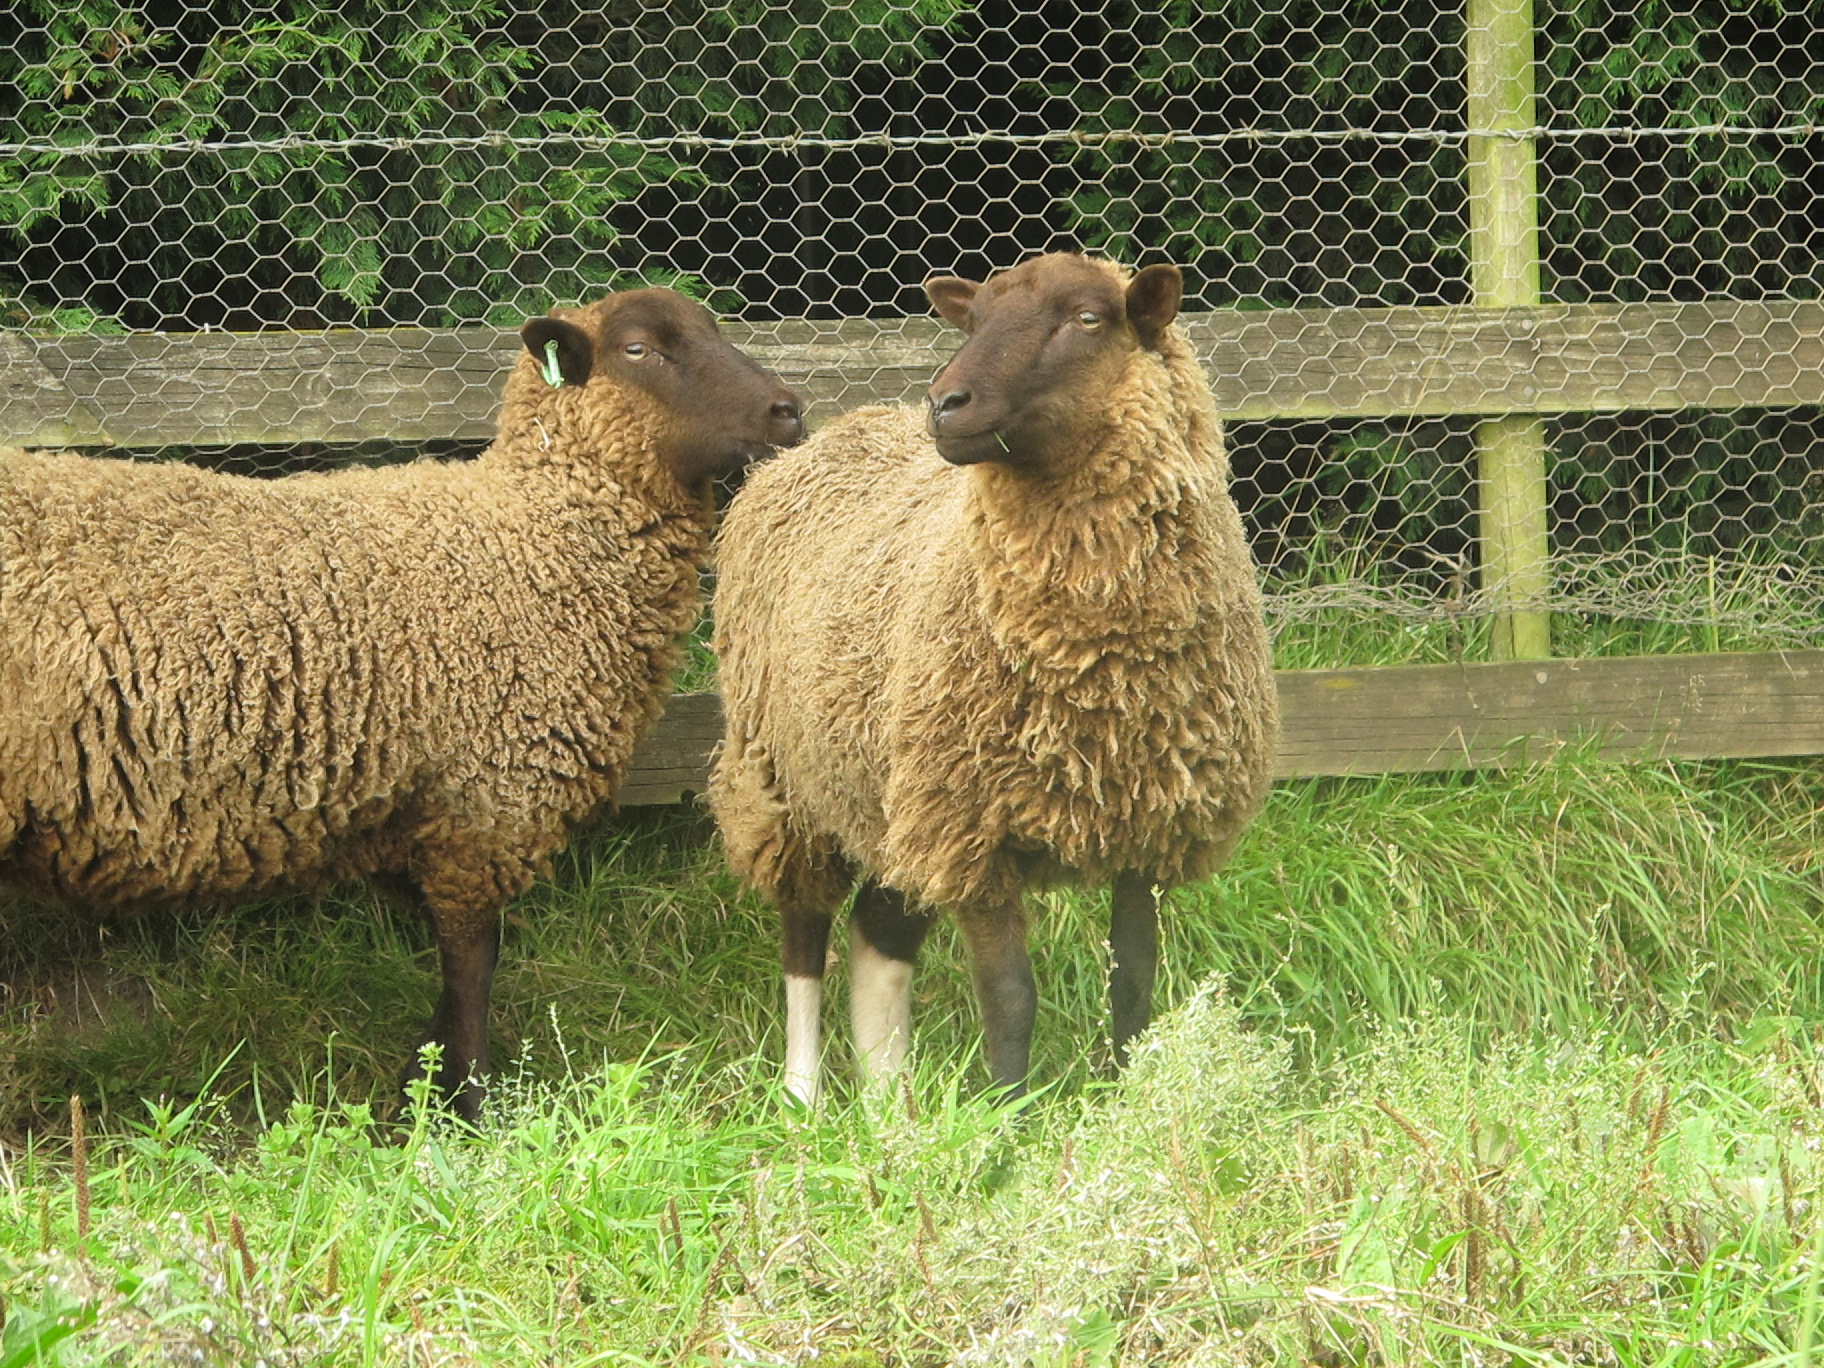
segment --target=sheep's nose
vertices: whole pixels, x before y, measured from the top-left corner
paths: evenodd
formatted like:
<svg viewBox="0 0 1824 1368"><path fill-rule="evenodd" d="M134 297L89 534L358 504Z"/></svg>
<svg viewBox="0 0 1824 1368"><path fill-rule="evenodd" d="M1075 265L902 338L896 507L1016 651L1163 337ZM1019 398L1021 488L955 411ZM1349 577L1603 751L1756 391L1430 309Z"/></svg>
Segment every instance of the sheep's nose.
<svg viewBox="0 0 1824 1368"><path fill-rule="evenodd" d="M941 395L932 394L927 400L934 420L940 419L967 405L972 399L972 392L967 389L956 389Z"/></svg>
<svg viewBox="0 0 1824 1368"><path fill-rule="evenodd" d="M771 404L770 417L783 434L781 440L787 443L795 442L801 438L804 430L800 405L794 399L783 399Z"/></svg>

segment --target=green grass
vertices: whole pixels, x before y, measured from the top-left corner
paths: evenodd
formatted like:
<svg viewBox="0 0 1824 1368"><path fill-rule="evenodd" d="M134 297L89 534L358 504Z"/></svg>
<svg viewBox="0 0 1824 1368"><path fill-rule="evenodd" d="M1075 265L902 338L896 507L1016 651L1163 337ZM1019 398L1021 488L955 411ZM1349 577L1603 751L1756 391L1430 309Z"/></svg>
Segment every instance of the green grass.
<svg viewBox="0 0 1824 1368"><path fill-rule="evenodd" d="M31 1343L65 1326L78 1332L44 1361L71 1363L712 1363L1005 1364L1605 1362L1632 1365L1806 1361L1817 1329L1818 1047L1812 1032L1782 1021L1729 1045L1697 1037L1648 1052L1606 1033L1475 1050L1448 1017L1383 1030L1347 1065L1311 1075L1216 993L1200 993L1169 1017L1122 1084L1042 1101L1018 1124L973 1100L955 1072L924 1067L904 1097L835 1104L814 1121L795 1120L750 1081L759 1060L721 1072L662 1060L594 1068L531 1086L508 1080L480 1139L421 1123L382 1138L363 1106L300 1099L249 1143L229 1143L209 1108L158 1116L91 1146L87 1240L62 1166L36 1154L11 1160L0 1216L12 1310L0 1362L28 1363Z"/></svg>
<svg viewBox="0 0 1824 1368"><path fill-rule="evenodd" d="M46 908L8 906L0 1081L0 1287L9 1308L0 1364L776 1363L1081 1365L1227 1363L1808 1363L1817 1329L1824 1000L1818 874L1824 775L1808 763L1616 766L1576 759L1522 772L1284 783L1223 877L1170 900L1157 1041L1118 1087L1104 1082L1102 899L1064 890L1033 900L1033 944L1042 997L1034 1066L1043 1091L1017 1123L982 1103L975 1017L955 937L940 930L916 985L920 1072L903 1095L857 1099L844 1081L842 973L831 975L832 1094L817 1118L796 1117L776 1096L780 1019L771 915L730 881L700 813L634 813L582 839L555 878L515 905L496 991L500 1082L479 1136L398 1108L393 1087L434 993L434 959L424 929L361 893L83 930ZM86 1240L68 1133L72 1091L88 1108Z"/></svg>

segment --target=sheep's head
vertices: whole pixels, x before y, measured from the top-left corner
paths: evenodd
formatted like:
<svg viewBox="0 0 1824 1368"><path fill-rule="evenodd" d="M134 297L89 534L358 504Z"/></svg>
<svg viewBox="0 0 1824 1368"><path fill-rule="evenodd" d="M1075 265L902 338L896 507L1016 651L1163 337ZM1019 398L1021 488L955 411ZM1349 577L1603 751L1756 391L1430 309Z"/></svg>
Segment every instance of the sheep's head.
<svg viewBox="0 0 1824 1368"><path fill-rule="evenodd" d="M1058 253L1034 258L981 284L957 277L934 277L925 283L926 294L939 313L969 336L929 389L927 424L941 456L956 465L992 462L1038 471L1081 447L1086 425L1107 421L1098 399L1116 385L1136 350L1157 348L1162 331L1176 318L1183 283L1177 266L1155 264L1128 277L1115 266L1076 254Z"/></svg>
<svg viewBox="0 0 1824 1368"><path fill-rule="evenodd" d="M667 288L647 288L615 293L581 309L558 308L525 324L520 335L535 363L557 384L568 386L611 385L644 394L656 412L660 459L675 478L688 487L732 473L780 446L796 443L804 433L797 397L772 374L723 338L710 311Z"/></svg>

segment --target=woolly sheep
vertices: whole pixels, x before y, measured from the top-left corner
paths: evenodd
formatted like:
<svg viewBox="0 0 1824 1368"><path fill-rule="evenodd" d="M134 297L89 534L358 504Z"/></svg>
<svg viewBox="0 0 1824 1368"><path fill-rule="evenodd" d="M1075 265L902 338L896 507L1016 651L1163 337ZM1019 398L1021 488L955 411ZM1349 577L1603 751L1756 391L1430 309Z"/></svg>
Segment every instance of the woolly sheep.
<svg viewBox="0 0 1824 1368"><path fill-rule="evenodd" d="M1204 878L1221 864L1266 796L1277 732L1277 703L1253 562L1227 487L1229 472L1213 400L1191 348L1173 329L1182 278L1169 264L1129 273L1095 258L1053 253L979 284L948 276L925 285L936 310L970 336L929 390L929 406L856 410L750 474L717 535L716 641L727 728L709 788L732 867L779 905L788 1003L786 1086L809 1104L818 1097L818 1011L831 913L861 875L850 919L851 1015L863 1077L897 1071L909 1049L909 987L916 952L937 911L953 914L969 948L994 1084L1018 1092L1027 1073L1036 1001L1020 900L1025 886L1055 877L1113 884L1110 989L1116 1062L1148 1022L1156 959L1158 890Z"/></svg>
<svg viewBox="0 0 1824 1368"><path fill-rule="evenodd" d="M713 480L803 433L793 393L720 336L710 313L669 290L646 288L527 322L493 443L473 462L415 464L256 481L173 464L0 451L0 881L86 910L218 901L380 874L415 895L435 926L444 986L427 1037L443 1047L436 1085L473 1117L487 1065L487 1008L502 906L536 880L576 823L613 795L636 740L661 710L683 634L699 612L698 569L708 556Z"/></svg>

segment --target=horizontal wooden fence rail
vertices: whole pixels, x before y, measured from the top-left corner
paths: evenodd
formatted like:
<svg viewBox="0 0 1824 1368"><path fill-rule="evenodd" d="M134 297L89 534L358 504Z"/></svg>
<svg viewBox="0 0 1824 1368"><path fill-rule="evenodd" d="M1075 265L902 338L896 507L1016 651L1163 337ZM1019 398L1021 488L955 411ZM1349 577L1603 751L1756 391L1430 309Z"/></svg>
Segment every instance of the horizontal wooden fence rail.
<svg viewBox="0 0 1824 1368"><path fill-rule="evenodd" d="M1525 308L1235 311L1187 316L1185 326L1210 370L1223 413L1237 419L1662 410L1824 404L1824 302L1726 302ZM32 445L138 446L475 439L489 435L503 374L518 352L515 332L492 328L44 337L0 331L0 441ZM1802 652L1294 672L1281 674L1286 723L1281 772L1289 776L1473 767L1536 757L1585 736L1605 755L1711 757L1824 754L1824 652ZM918 396L957 335L933 319L728 324L727 333L815 400L901 401ZM622 797L626 804L669 802L699 790L720 723L713 695L680 696L642 749Z"/></svg>
<svg viewBox="0 0 1824 1368"><path fill-rule="evenodd" d="M1542 761L1575 744L1611 760L1714 759L1824 754L1824 650L1795 651L1278 672L1283 734L1277 771L1280 778L1469 769ZM701 792L721 725L720 702L713 693L678 695L638 749L620 797L623 806L674 803Z"/></svg>
<svg viewBox="0 0 1824 1368"><path fill-rule="evenodd" d="M1242 420L1769 407L1824 403L1824 301L1715 301L1500 309L1429 308L1226 311L1185 316L1184 326L1207 363L1224 416ZM0 443L137 446L477 439L490 435L502 377L519 348L512 330L478 327L294 332L40 336L0 331ZM918 397L959 335L934 319L726 324L726 333L818 404L812 419L830 414L832 403L899 402Z"/></svg>

